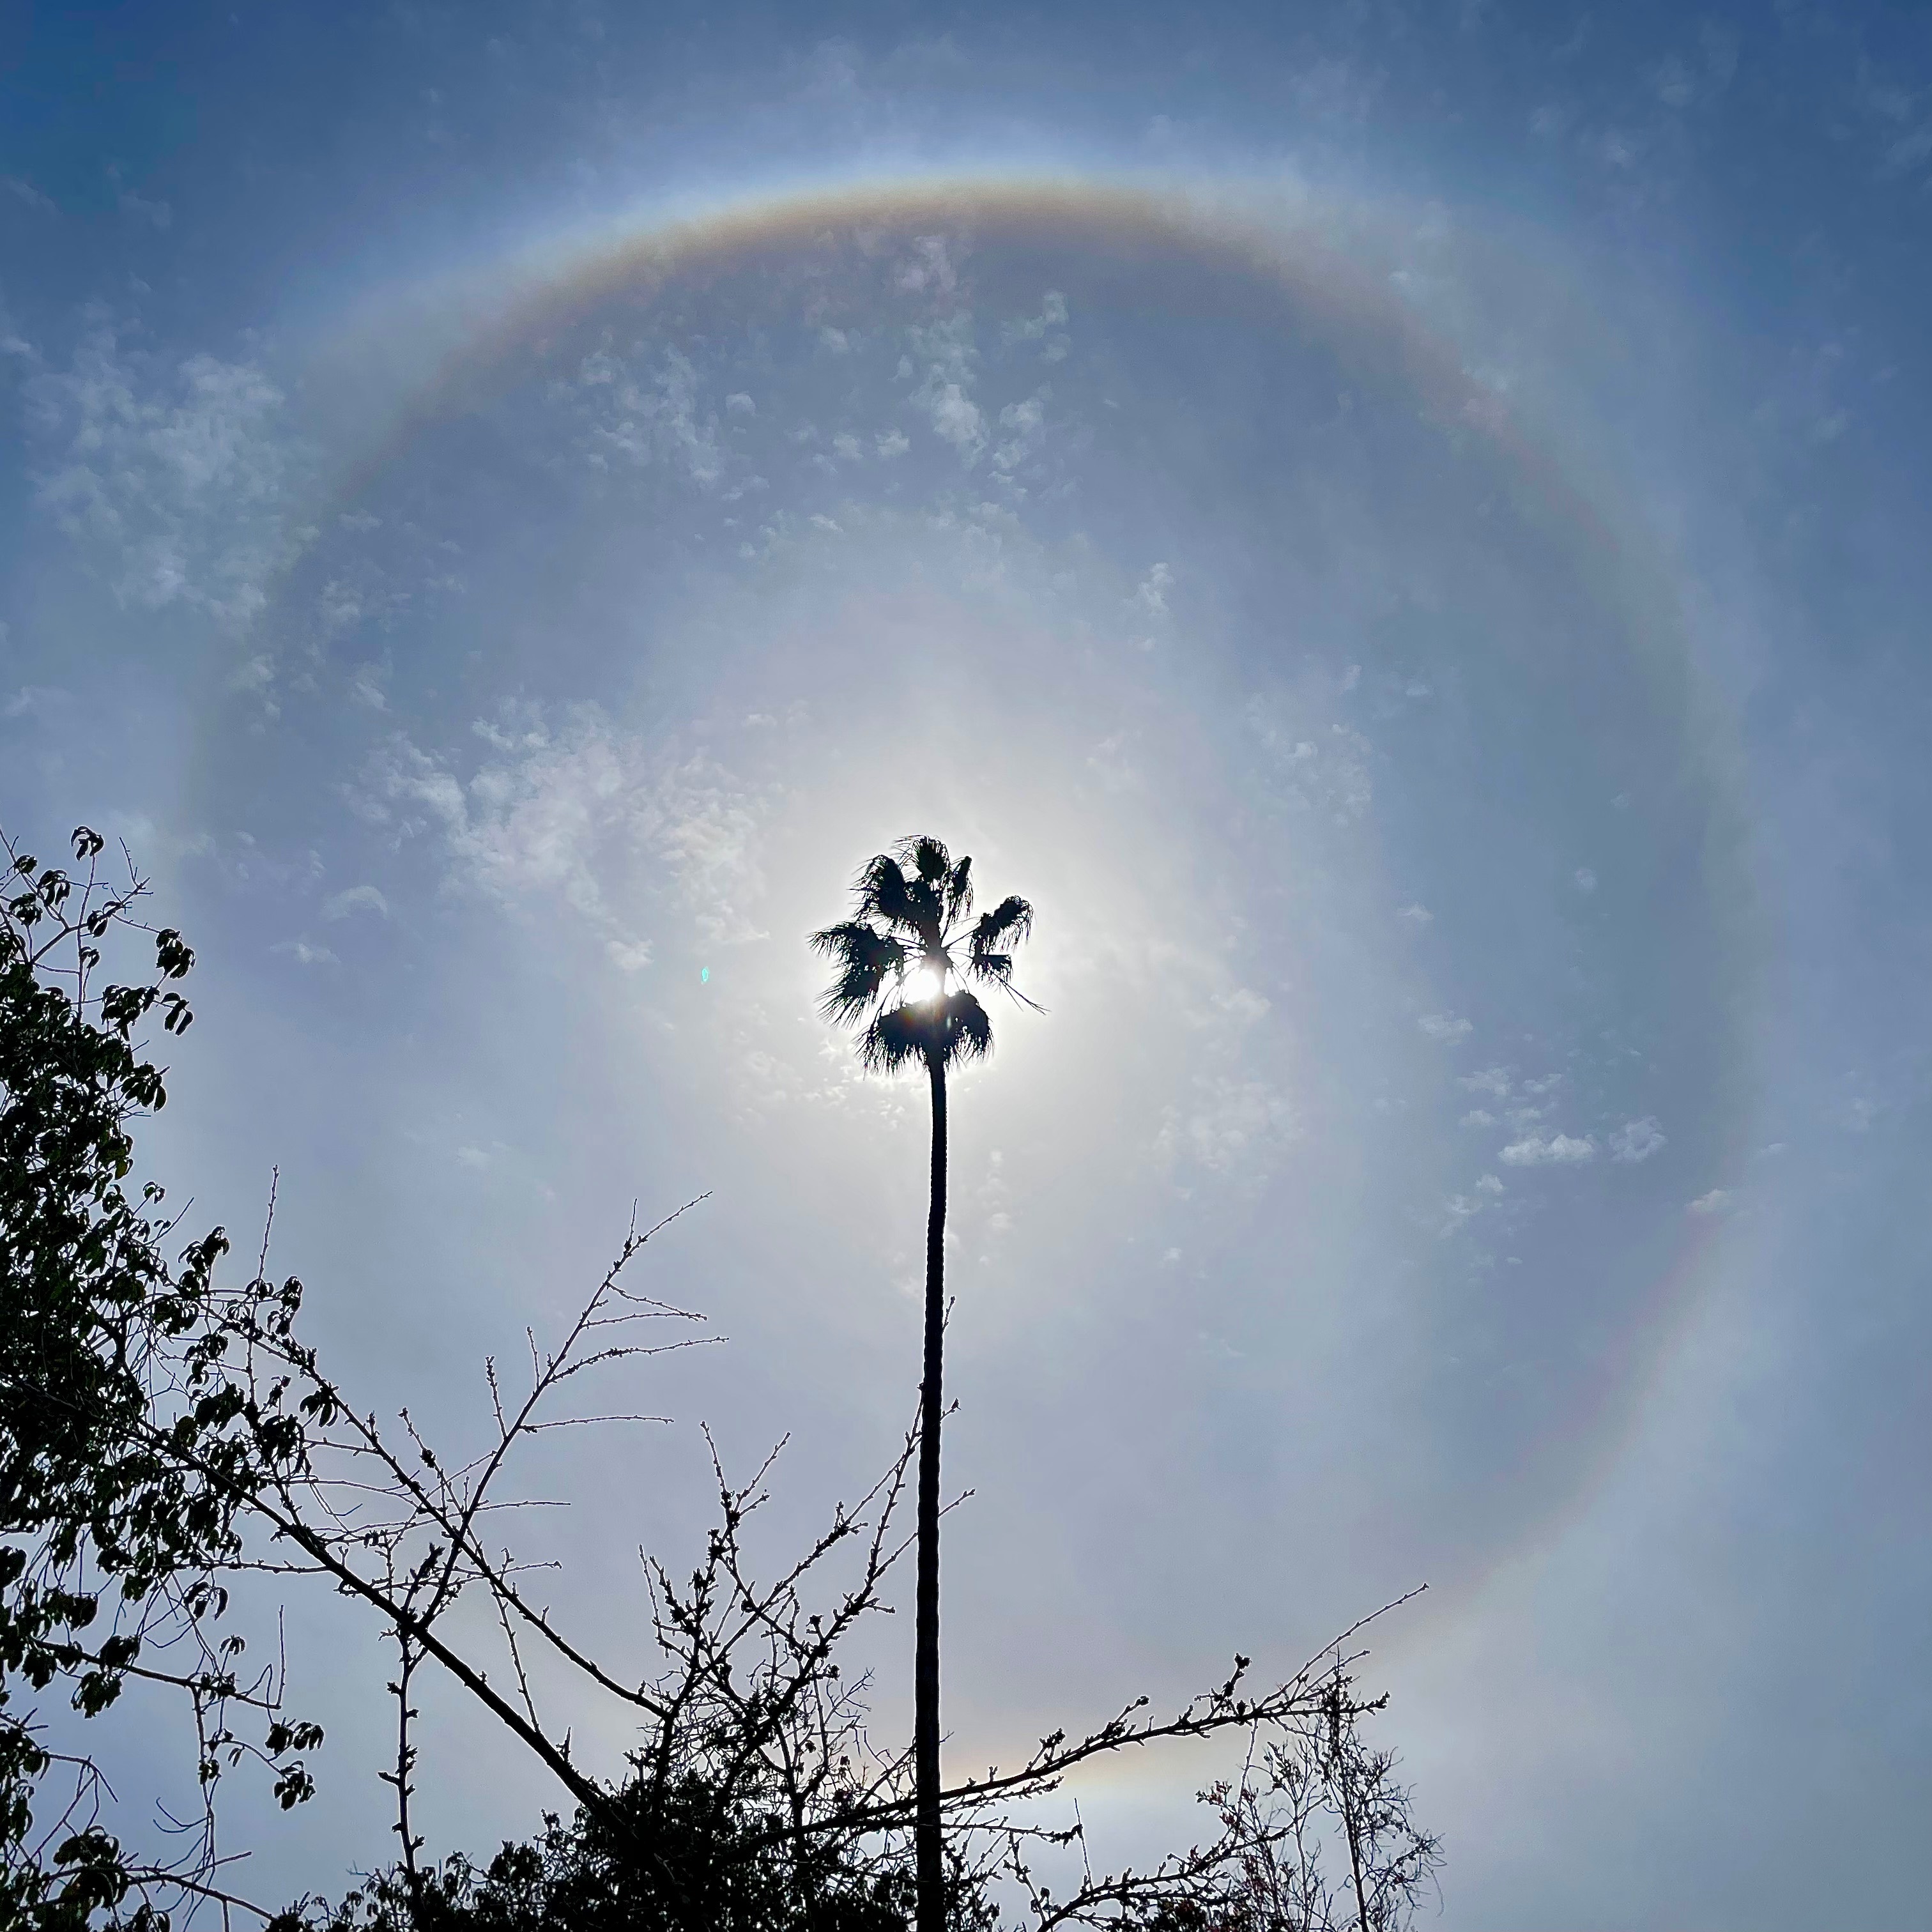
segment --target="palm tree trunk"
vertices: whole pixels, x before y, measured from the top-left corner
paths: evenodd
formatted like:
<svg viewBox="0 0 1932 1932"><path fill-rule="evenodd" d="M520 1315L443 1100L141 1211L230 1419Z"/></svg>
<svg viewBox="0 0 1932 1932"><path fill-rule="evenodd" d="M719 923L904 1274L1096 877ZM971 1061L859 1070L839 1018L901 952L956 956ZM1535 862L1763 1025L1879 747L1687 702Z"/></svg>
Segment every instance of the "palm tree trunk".
<svg viewBox="0 0 1932 1932"><path fill-rule="evenodd" d="M915 1713L916 1932L944 1932L943 1873L940 1814L940 1736L939 1547L940 1424L943 1409L944 1267L943 1244L946 1200L947 1117L945 1069L936 1058L928 1058L932 1124L917 1510Z"/></svg>

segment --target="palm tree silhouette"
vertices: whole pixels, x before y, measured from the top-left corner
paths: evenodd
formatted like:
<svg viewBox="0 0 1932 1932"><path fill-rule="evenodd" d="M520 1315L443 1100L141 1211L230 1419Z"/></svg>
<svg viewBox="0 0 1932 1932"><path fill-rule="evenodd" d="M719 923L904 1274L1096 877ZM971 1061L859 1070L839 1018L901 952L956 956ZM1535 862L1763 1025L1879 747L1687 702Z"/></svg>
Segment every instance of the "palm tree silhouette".
<svg viewBox="0 0 1932 1932"><path fill-rule="evenodd" d="M855 916L811 934L810 945L833 962L836 974L821 1003L825 1017L842 1025L859 1027L859 1056L867 1070L889 1072L922 1061L932 1096L932 1141L917 1498L915 1712L916 1932L942 1932L944 1906L940 1804L939 1498L940 1426L943 1411L944 1235L946 1203L947 1070L956 1064L986 1056L993 1043L989 1017L967 981L994 986L1031 1006L1012 986L1012 948L1030 934L1034 911L1026 900L1011 896L974 921L970 857L953 862L943 842L918 836L868 861L854 881Z"/></svg>

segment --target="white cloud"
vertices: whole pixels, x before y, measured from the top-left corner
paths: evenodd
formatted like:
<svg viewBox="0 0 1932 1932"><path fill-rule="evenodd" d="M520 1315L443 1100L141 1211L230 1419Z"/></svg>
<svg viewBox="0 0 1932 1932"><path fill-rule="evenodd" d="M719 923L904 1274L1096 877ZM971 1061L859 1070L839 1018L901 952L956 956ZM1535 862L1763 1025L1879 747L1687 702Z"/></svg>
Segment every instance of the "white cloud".
<svg viewBox="0 0 1932 1932"><path fill-rule="evenodd" d="M1596 874L1589 868L1579 868L1573 873L1573 885L1580 894L1588 896L1594 892L1598 882Z"/></svg>
<svg viewBox="0 0 1932 1932"><path fill-rule="evenodd" d="M720 481L728 459L718 442L716 410L703 404L700 372L689 358L675 349L667 350L655 372L640 380L622 358L607 346L594 351L580 363L575 385L562 385L557 393L572 400L588 424L583 446L591 462L603 467L618 460L643 466L664 462L682 469L702 489L710 490Z"/></svg>
<svg viewBox="0 0 1932 1932"><path fill-rule="evenodd" d="M80 340L64 372L44 371L28 385L38 456L33 472L38 500L68 535L90 550L122 602L155 609L181 600L238 630L264 607L266 581L283 552L283 515L293 484L297 454L284 424L283 393L259 365L199 355L172 366L123 347L115 328L98 321Z"/></svg>
<svg viewBox="0 0 1932 1932"><path fill-rule="evenodd" d="M1459 1078L1459 1084L1467 1090L1486 1093L1498 1100L1508 1098L1512 1090L1513 1076L1511 1070L1501 1066L1493 1066Z"/></svg>
<svg viewBox="0 0 1932 1932"><path fill-rule="evenodd" d="M1270 1003L1264 997L1244 986L1227 994L1214 995L1214 1004L1240 1024L1250 1024L1264 1016L1270 1010Z"/></svg>
<svg viewBox="0 0 1932 1932"><path fill-rule="evenodd" d="M1532 1135L1504 1147L1498 1156L1504 1163L1518 1166L1580 1164L1593 1160L1598 1150L1593 1139L1587 1136L1579 1138L1558 1133L1546 1138Z"/></svg>
<svg viewBox="0 0 1932 1932"><path fill-rule="evenodd" d="M910 440L902 431L896 429L877 437L875 447L880 458L890 459L905 454L910 447Z"/></svg>
<svg viewBox="0 0 1932 1932"><path fill-rule="evenodd" d="M1459 1124L1466 1128L1490 1128L1498 1124L1496 1116L1486 1109L1477 1108L1466 1113L1461 1118Z"/></svg>
<svg viewBox="0 0 1932 1932"><path fill-rule="evenodd" d="M274 668L272 658L266 653L257 652L249 656L232 668L226 681L227 688L234 692L265 695L274 683Z"/></svg>
<svg viewBox="0 0 1932 1932"><path fill-rule="evenodd" d="M1466 1018L1444 1014L1432 1014L1420 1016L1417 1023L1420 1030L1431 1040L1446 1043L1457 1043L1467 1038L1473 1030L1472 1023Z"/></svg>
<svg viewBox="0 0 1932 1932"><path fill-rule="evenodd" d="M1666 1144L1666 1138L1654 1116L1630 1121L1610 1135L1608 1143L1613 1160L1634 1164L1646 1161Z"/></svg>
<svg viewBox="0 0 1932 1932"><path fill-rule="evenodd" d="M1174 572L1166 562L1156 562L1148 574L1135 589L1132 601L1143 610L1150 616L1164 616L1168 609L1166 593L1174 582Z"/></svg>
<svg viewBox="0 0 1932 1932"><path fill-rule="evenodd" d="M386 918L389 910L385 896L374 885L364 883L338 892L325 901L322 910L324 918L332 921L340 920L357 912L368 910Z"/></svg>
<svg viewBox="0 0 1932 1932"><path fill-rule="evenodd" d="M1732 1204L1734 1197L1730 1190L1718 1187L1687 1204L1687 1212L1702 1216L1714 1215L1726 1210Z"/></svg>
<svg viewBox="0 0 1932 1932"><path fill-rule="evenodd" d="M1412 903L1398 909L1396 916L1418 927L1424 927L1432 923L1434 916L1430 910L1418 903Z"/></svg>
<svg viewBox="0 0 1932 1932"><path fill-rule="evenodd" d="M1133 734L1122 731L1097 742L1084 762L1107 790L1117 793L1139 789L1143 783L1142 774L1126 753Z"/></svg>
<svg viewBox="0 0 1932 1932"><path fill-rule="evenodd" d="M1069 316L1065 296L1058 290L1046 291L1040 315L1006 325L1004 333L1008 342L1041 341L1044 359L1050 362L1062 360L1069 352L1069 339L1063 332Z"/></svg>
<svg viewBox="0 0 1932 1932"><path fill-rule="evenodd" d="M1694 100L1696 89L1690 71L1682 60L1675 55L1667 55L1652 69L1649 77L1658 99L1666 106L1681 108L1689 105Z"/></svg>
<svg viewBox="0 0 1932 1932"><path fill-rule="evenodd" d="M938 382L922 398L937 434L969 458L977 453L985 442L984 418L982 412L957 381Z"/></svg>
<svg viewBox="0 0 1932 1932"><path fill-rule="evenodd" d="M1309 728L1289 718L1280 703L1257 695L1247 706L1248 720L1263 746L1289 778L1281 789L1286 801L1294 807L1322 812L1339 826L1364 817L1373 800L1373 787L1368 762L1372 748L1364 736L1340 723L1331 724L1323 743L1318 745L1304 734Z"/></svg>
<svg viewBox="0 0 1932 1932"><path fill-rule="evenodd" d="M997 469L1010 472L1036 450L1045 434L1045 404L1050 392L1044 388L1024 400L1006 406L1000 412L999 422L1008 435L994 452L994 461Z"/></svg>
<svg viewBox="0 0 1932 1932"><path fill-rule="evenodd" d="M38 213L50 214L57 212L55 202L28 181L17 176L0 176L0 190Z"/></svg>
<svg viewBox="0 0 1932 1932"><path fill-rule="evenodd" d="M24 686L0 703L0 718L11 719L23 717L45 716L50 711L70 700L70 694L60 687ZM5 627L0 625L0 643L5 642Z"/></svg>
<svg viewBox="0 0 1932 1932"><path fill-rule="evenodd" d="M930 292L940 295L950 295L957 284L957 270L952 260L946 238L941 235L918 237L914 243L912 255L901 263L896 278L898 286L904 292L915 293Z"/></svg>
<svg viewBox="0 0 1932 1932"><path fill-rule="evenodd" d="M1504 1184L1498 1176L1492 1173L1484 1173L1475 1184L1477 1192L1493 1196L1499 1196L1506 1191Z"/></svg>
<svg viewBox="0 0 1932 1932"><path fill-rule="evenodd" d="M580 706L554 722L538 713L477 725L477 735L496 753L464 781L446 758L427 754L400 734L380 750L365 770L358 801L365 814L406 836L434 835L446 847L452 878L514 904L554 895L592 924L604 938L607 956L626 971L649 963L652 941L618 910L656 900L681 912L712 944L732 944L764 936L750 914L765 886L755 856L765 803L704 754L682 757L614 727L597 706Z"/></svg>
<svg viewBox="0 0 1932 1932"><path fill-rule="evenodd" d="M364 709L380 712L388 710L387 696L382 687L381 668L373 664L359 667L352 679L347 693L350 701Z"/></svg>
<svg viewBox="0 0 1932 1932"><path fill-rule="evenodd" d="M1270 1164L1274 1154L1292 1132L1294 1115L1288 1102L1264 1080L1220 1076L1197 1082L1198 1100L1189 1110L1168 1108L1156 1142L1156 1150L1168 1162L1182 1160L1225 1176L1240 1169L1253 1179Z"/></svg>
<svg viewBox="0 0 1932 1932"><path fill-rule="evenodd" d="M628 974L640 972L652 964L652 949L650 940L614 937L607 938L604 944L605 956L620 970Z"/></svg>
<svg viewBox="0 0 1932 1932"><path fill-rule="evenodd" d="M315 945L304 939L297 938L277 943L271 950L275 953L289 955L303 967L339 963L337 955L326 947Z"/></svg>
<svg viewBox="0 0 1932 1932"><path fill-rule="evenodd" d="M962 312L944 322L913 328L908 334L916 355L926 364L926 374L911 398L926 412L937 434L959 451L969 464L977 460L986 440L984 415L970 394L977 357L970 314ZM900 365L909 374L914 365L908 357Z"/></svg>
<svg viewBox="0 0 1932 1932"><path fill-rule="evenodd" d="M120 211L131 218L148 224L159 231L166 231L172 225L172 212L171 205L164 200L152 200L124 190L118 196Z"/></svg>

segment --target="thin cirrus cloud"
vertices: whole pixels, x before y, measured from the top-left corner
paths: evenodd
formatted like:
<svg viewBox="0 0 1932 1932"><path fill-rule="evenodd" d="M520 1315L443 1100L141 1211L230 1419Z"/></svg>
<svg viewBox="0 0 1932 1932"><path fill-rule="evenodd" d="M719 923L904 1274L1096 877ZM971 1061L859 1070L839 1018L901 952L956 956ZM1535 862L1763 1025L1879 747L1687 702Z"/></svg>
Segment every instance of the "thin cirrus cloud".
<svg viewBox="0 0 1932 1932"><path fill-rule="evenodd" d="M75 341L64 367L40 366L26 386L35 494L43 512L93 559L124 603L153 610L182 601L237 634L265 608L271 574L287 549L286 515L301 490L307 464L306 446L292 430L284 391L261 365L200 352L174 358L128 344L125 330L100 321Z"/></svg>
<svg viewBox="0 0 1932 1932"><path fill-rule="evenodd" d="M625 872L634 856L647 853L658 862L703 936L716 945L741 944L763 935L750 914L763 887L756 851L765 803L702 754L680 758L614 727L596 706L582 706L554 720L529 712L477 724L475 734L490 750L462 777L450 758L425 752L400 734L379 745L364 766L354 797L360 814L392 839L430 837L438 843L452 881L478 888L508 904L527 906L533 895L553 895L600 929L611 958L629 970L649 964L651 950L626 902L638 882ZM328 902L338 908L376 888L358 886Z"/></svg>

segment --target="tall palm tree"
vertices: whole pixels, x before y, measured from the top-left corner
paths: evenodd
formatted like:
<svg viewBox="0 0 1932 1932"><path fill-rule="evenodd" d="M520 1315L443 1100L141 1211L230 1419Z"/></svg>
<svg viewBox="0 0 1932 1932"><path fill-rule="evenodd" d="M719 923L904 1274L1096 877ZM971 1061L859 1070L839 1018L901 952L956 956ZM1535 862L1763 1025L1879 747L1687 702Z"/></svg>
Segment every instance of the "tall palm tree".
<svg viewBox="0 0 1932 1932"><path fill-rule="evenodd" d="M826 1018L859 1029L860 1058L868 1070L889 1072L922 1062L932 1096L932 1137L917 1502L915 1712L916 1932L943 1932L943 1875L940 1812L939 1501L940 1425L943 1410L944 1234L946 1203L947 1070L956 1064L986 1056L993 1043L989 1016L967 982L973 980L1024 1000L1012 986L1012 948L1030 934L1034 913L1028 902L1013 896L974 920L970 857L954 862L940 840L918 836L868 861L854 881L854 917L812 934L809 944L833 962L836 974L821 1003Z"/></svg>

